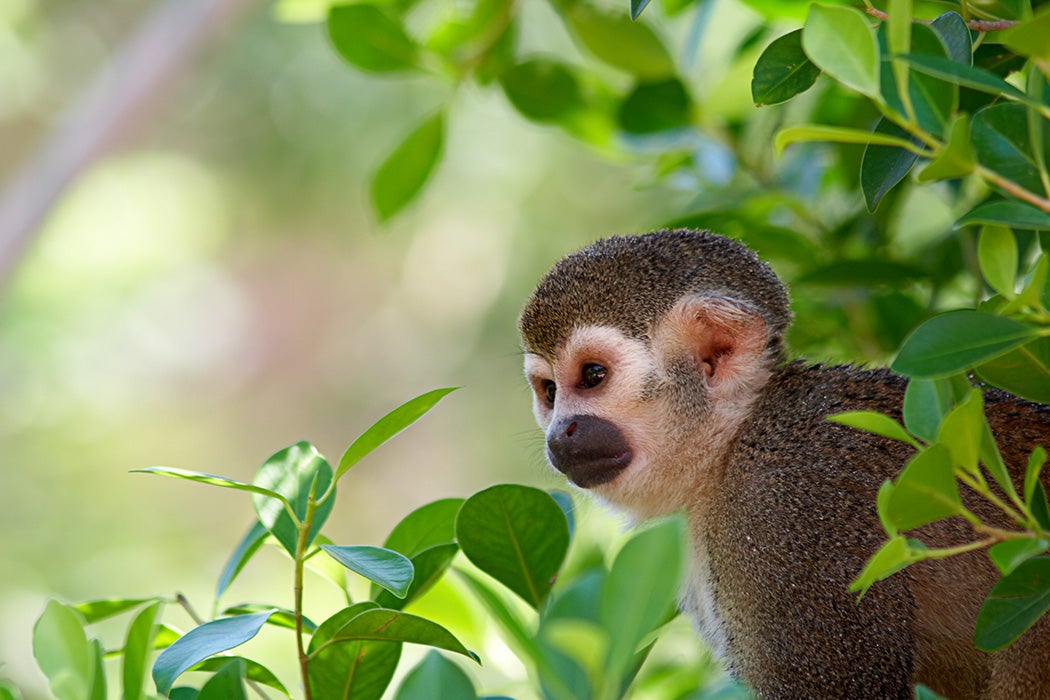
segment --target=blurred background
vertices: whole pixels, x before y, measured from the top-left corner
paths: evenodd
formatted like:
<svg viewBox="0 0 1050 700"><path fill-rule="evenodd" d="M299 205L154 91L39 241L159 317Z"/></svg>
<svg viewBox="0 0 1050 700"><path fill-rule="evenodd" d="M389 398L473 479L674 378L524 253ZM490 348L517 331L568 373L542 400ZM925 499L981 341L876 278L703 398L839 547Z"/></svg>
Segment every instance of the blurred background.
<svg viewBox="0 0 1050 700"><path fill-rule="evenodd" d="M393 525L417 505L505 480L552 487L562 483L549 472L521 373L515 316L540 274L561 255L605 234L649 230L690 212L697 197L714 196L735 177L735 156L708 138L694 142L692 178L654 177L652 158L586 147L563 131L522 120L499 91L419 77L377 77L352 70L331 49L313 2L74 0L0 0L0 193L26 181L47 214L26 232L26 245L4 251L0 315L0 675L18 683L29 697L45 697L44 682L32 661L31 630L46 600L183 593L207 602L224 560L253 518L249 499L237 493L127 472L137 467L163 464L249 480L268 455L293 442L308 439L334 462L356 435L393 406L435 387L461 385L437 409L347 474L326 532L335 542L379 544ZM819 283L795 286L796 312L811 320L792 344L816 359L884 359L923 308L896 291L886 294L888 329L851 310L853 293L829 294ZM727 0L719 3L720 31L706 35L683 71L709 125L753 116L748 81L758 47L744 40L762 21L752 8ZM443 160L421 198L389 224L379 226L368 204L368 182L378 165L420 119L446 105L451 110ZM184 29L197 41L140 98L140 110L118 125L65 186L50 157L70 162L91 129L64 127L105 122L83 104L119 106L121 61L132 55L144 71L161 56L127 53L146 26L174 42ZM822 182L822 210L793 213L828 220L859 209L853 182L836 183L821 150L813 150L782 176L798 190ZM948 234L952 213L928 197L893 208L877 231L883 245L893 240L896 216L926 227L910 241L925 245ZM573 59L579 53L545 4L524 3L523 45ZM290 569L278 556L258 560L241 597L290 599ZM792 257L815 260L817 247L801 236L778 248L775 230L765 237L778 272L793 277ZM179 4L218 7L200 26L171 10ZM800 109L835 106L836 90L823 88ZM688 23L663 23L672 44L690 31ZM873 241L843 234L836 255ZM768 140L750 144L769 162Z"/></svg>

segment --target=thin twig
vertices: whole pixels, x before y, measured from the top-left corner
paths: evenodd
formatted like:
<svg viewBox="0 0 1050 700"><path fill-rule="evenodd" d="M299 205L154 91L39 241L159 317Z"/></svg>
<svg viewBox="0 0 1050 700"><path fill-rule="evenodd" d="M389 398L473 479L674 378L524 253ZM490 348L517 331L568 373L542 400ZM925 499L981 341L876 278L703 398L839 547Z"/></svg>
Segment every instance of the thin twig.
<svg viewBox="0 0 1050 700"><path fill-rule="evenodd" d="M966 26L970 29L983 32L1001 31L1018 25L1021 22L1009 20L965 20ZM886 12L870 6L865 9L866 13L883 21L888 20L889 16ZM926 20L912 19L913 22L919 22L925 24L930 24L932 20Z"/></svg>

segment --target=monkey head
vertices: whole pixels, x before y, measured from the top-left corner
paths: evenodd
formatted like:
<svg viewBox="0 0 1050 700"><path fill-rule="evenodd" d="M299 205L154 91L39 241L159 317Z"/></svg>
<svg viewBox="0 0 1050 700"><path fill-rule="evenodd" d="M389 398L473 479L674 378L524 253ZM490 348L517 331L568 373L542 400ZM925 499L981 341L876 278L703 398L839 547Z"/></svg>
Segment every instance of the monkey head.
<svg viewBox="0 0 1050 700"><path fill-rule="evenodd" d="M786 290L774 273L741 243L705 231L665 230L642 235L606 238L562 259L540 281L518 320L525 357L525 373L534 395L534 415L546 433L547 459L576 485L646 518L693 504L706 470L719 468L717 461L783 352L783 336L791 317Z"/></svg>

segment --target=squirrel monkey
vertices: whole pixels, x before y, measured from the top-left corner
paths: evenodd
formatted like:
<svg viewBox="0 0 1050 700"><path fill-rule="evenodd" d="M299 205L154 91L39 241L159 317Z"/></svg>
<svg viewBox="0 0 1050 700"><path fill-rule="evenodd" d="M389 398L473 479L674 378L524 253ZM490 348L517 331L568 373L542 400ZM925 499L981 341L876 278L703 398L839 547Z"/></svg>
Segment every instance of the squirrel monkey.
<svg viewBox="0 0 1050 700"><path fill-rule="evenodd" d="M641 519L684 510L691 526L692 566L681 604L720 659L762 698L908 698L918 682L949 698L1050 698L1050 616L1045 616L1008 648L992 654L974 649L972 639L977 610L999 574L982 551L915 565L877 584L858 602L847 587L884 540L876 510L876 493L883 480L896 476L912 452L907 445L826 421L828 414L869 409L899 418L906 381L886 371L814 365L785 357L784 334L792 319L786 289L773 271L741 243L707 232L670 230L601 240L561 260L542 278L519 318L527 379L534 393L534 414L546 433L547 457L571 482ZM1050 409L989 390L985 398L989 420L1015 479L1022 475L1029 451L1037 444L1050 445ZM960 517L920 528L919 537L932 546L947 546L972 540L972 530ZM994 507L976 497L966 504L989 523L1007 525Z"/></svg>

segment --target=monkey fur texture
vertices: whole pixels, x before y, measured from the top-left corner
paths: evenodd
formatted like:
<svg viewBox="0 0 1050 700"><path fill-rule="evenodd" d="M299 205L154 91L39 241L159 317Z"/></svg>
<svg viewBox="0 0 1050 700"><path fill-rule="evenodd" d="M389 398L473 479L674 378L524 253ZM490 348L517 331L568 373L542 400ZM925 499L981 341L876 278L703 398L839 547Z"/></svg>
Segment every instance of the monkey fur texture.
<svg viewBox="0 0 1050 700"><path fill-rule="evenodd" d="M683 510L688 517L693 555L681 605L728 669L763 698L908 698L918 682L949 698L1050 699L1050 616L1045 616L1008 648L991 654L972 648L976 613L998 574L982 551L914 565L876 584L859 603L847 587L885 538L875 508L879 484L896 476L913 451L907 445L827 421L827 415L869 409L900 419L905 381L886 370L816 366L786 357L783 337L792 319L786 289L772 270L739 242L704 231L664 230L644 235L606 238L562 259L542 278L519 318L526 374L534 394L534 414L546 433L548 459L572 482L640 519ZM986 412L1014 479L1021 479L1030 450L1050 442L1050 409L992 390L985 393ZM951 546L973 540L973 531L960 517L920 527L914 534L931 547ZM1008 526L1001 513L981 498L963 496L967 506L992 525Z"/></svg>

